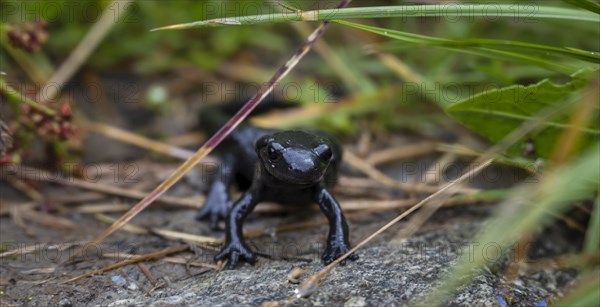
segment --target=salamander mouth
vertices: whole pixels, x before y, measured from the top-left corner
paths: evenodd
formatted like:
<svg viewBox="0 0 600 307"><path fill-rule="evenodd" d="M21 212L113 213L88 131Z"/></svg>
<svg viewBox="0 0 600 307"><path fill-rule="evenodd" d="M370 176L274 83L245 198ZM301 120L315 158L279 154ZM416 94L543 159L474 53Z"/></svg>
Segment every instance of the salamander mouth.
<svg viewBox="0 0 600 307"><path fill-rule="evenodd" d="M263 165L267 172L274 177L279 180L290 184L301 185L310 185L318 183L322 179L323 175L321 173L317 176L304 174L302 175L295 174L288 171L284 171L280 170L276 167L272 167L272 165Z"/></svg>
<svg viewBox="0 0 600 307"><path fill-rule="evenodd" d="M313 156L304 154L298 154L294 153L295 156L290 156L284 155L284 157L278 161L274 161L261 157L261 162L265 170L276 179L286 183L298 185L310 185L315 184L322 180L328 165L317 160Z"/></svg>

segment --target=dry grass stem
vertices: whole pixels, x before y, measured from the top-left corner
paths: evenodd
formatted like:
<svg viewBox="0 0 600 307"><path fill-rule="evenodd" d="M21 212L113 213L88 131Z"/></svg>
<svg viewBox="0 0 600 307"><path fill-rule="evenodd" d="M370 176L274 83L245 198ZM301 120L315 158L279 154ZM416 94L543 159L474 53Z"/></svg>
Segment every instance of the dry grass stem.
<svg viewBox="0 0 600 307"><path fill-rule="evenodd" d="M183 264L189 266L201 267L210 268L216 270L217 266L213 264L210 264L205 262L197 261L190 261L192 260L187 258L181 257L166 257L164 260L165 262L177 264Z"/></svg>
<svg viewBox="0 0 600 307"><path fill-rule="evenodd" d="M189 245L184 245L179 247L160 251L147 254L139 256L134 258L128 259L106 267L90 272L77 276L62 282L64 284L69 283L85 278L89 277L116 269L120 268L127 265L137 263L142 261L153 260L172 254L183 252L189 250Z"/></svg>
<svg viewBox="0 0 600 307"><path fill-rule="evenodd" d="M15 206L10 207L10 215L13 222L24 231L27 236L33 237L35 234L33 230L26 224L21 214L22 210Z"/></svg>
<svg viewBox="0 0 600 307"><path fill-rule="evenodd" d="M437 191L439 188L421 184L412 184L401 182L385 174L371 166L371 165L348 151L344 151L344 160L351 166L384 185L402 190L408 192L415 192L429 193ZM478 189L466 188L460 188L457 192L465 194L473 193L479 191Z"/></svg>
<svg viewBox="0 0 600 307"><path fill-rule="evenodd" d="M217 238L197 235L164 229L158 228L146 228L129 223L125 225L121 228L125 231L137 234L152 234L157 235L166 239L172 240L185 241L192 243L199 244L210 244L215 245L222 244L223 240ZM117 219L101 214L95 214L96 218L101 221L105 223L110 224L114 223Z"/></svg>
<svg viewBox="0 0 600 307"><path fill-rule="evenodd" d="M429 154L435 151L436 145L434 142L427 142L423 142L415 144L409 144L385 149L374 152L366 158L366 162L372 165L376 166L381 164L413 158Z"/></svg>
<svg viewBox="0 0 600 307"><path fill-rule="evenodd" d="M554 257L539 259L534 261L530 261L524 264L524 268L526 272L530 273L548 270L548 269L561 270L569 269L587 266L596 266L600 265L600 252L588 254L562 255Z"/></svg>
<svg viewBox="0 0 600 307"><path fill-rule="evenodd" d="M189 146L201 144L202 142L206 140L206 136L204 133L200 132L191 132L189 133L177 136L171 137L167 140L167 143L173 146Z"/></svg>
<svg viewBox="0 0 600 307"><path fill-rule="evenodd" d="M41 193L36 190L18 178L7 176L6 176L5 180L12 186L16 189L21 192L30 199L36 202L40 202L43 201L44 197Z"/></svg>
<svg viewBox="0 0 600 307"><path fill-rule="evenodd" d="M21 171L17 174L22 178L33 180L42 181L81 188L93 191L119 196L136 199L143 199L147 194L147 192L140 191L108 185L100 183L90 182L72 177L64 177L54 174L49 174L45 171L29 167L21 166ZM180 198L163 195L156 200L169 205L179 206L198 209L204 198L199 196L187 198ZM46 176L40 174L47 174Z"/></svg>
<svg viewBox="0 0 600 307"><path fill-rule="evenodd" d="M29 210L33 209L37 206L37 202L32 202L20 203L18 204L12 203L3 199L0 199L0 216L3 216L11 214L15 207L16 208L23 210Z"/></svg>
<svg viewBox="0 0 600 307"><path fill-rule="evenodd" d="M143 227L132 224L128 224L123 227L122 226L122 230L133 234L137 234L142 235L149 234L150 232L149 230ZM109 216L102 214L98 213L100 214L95 214L95 218L99 221L108 224L110 224L117 220Z"/></svg>
<svg viewBox="0 0 600 307"><path fill-rule="evenodd" d="M44 212L32 210L19 210L21 218L31 223L37 224L48 227L59 229L71 230L75 229L79 227L76 223L70 220L65 218L52 215Z"/></svg>
<svg viewBox="0 0 600 307"><path fill-rule="evenodd" d="M457 158L456 154L452 153L445 153L428 168L425 174L424 183L438 185L445 182L444 178L445 178L443 171L447 169L447 166L451 165ZM442 180L442 182L439 181Z"/></svg>
<svg viewBox="0 0 600 307"><path fill-rule="evenodd" d="M179 159L185 160L192 156L194 152L183 148L181 148L143 137L125 130L101 123L96 123L88 121L82 121L81 124L84 128L110 138L129 144L155 152ZM208 157L203 160L205 161L216 162Z"/></svg>
<svg viewBox="0 0 600 307"><path fill-rule="evenodd" d="M218 245L223 243L223 239L205 236L196 235L192 234L169 230L165 229L154 228L150 230L152 233L171 240L181 240L193 243L207 244Z"/></svg>
<svg viewBox="0 0 600 307"><path fill-rule="evenodd" d="M106 195L102 193L92 192L79 192L81 193L71 194L72 193L57 195L53 195L50 199L54 202L66 205L69 204L76 204L89 202L93 202L105 199Z"/></svg>
<svg viewBox="0 0 600 307"><path fill-rule="evenodd" d="M157 280L153 275L149 269L143 262L140 262L136 264L140 270L152 285L153 287L157 285Z"/></svg>
<svg viewBox="0 0 600 307"><path fill-rule="evenodd" d="M33 253L37 252L41 250L50 251L56 250L59 251L63 251L74 246L80 245L77 243L64 243L62 244L35 244L20 248L18 248L0 253L0 258L8 257L18 255L24 255Z"/></svg>
<svg viewBox="0 0 600 307"><path fill-rule="evenodd" d="M85 214L107 213L114 212L122 212L128 210L132 206L125 204L94 204L92 205L85 205L74 208L74 212Z"/></svg>

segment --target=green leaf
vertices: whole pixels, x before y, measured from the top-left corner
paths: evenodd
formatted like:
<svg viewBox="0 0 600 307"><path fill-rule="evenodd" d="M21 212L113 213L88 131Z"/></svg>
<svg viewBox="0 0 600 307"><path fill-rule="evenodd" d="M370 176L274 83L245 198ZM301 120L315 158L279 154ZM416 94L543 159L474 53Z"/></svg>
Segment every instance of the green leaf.
<svg viewBox="0 0 600 307"><path fill-rule="evenodd" d="M591 77L597 73L590 70L583 70L571 76L573 80L564 84L556 84L547 79L533 85L528 86L516 85L498 89L489 90L447 107L446 112L454 118L469 128L497 142L524 122L532 119L539 112L549 106L563 103L577 93L589 83ZM569 127L569 117L567 113L543 123L543 127L536 132L529 135L529 139L522 141L532 143L538 155L542 157L549 157L558 139L565 129ZM600 139L600 120L596 109L589 127L583 128L582 149ZM512 153L518 153L520 148L523 144L512 147Z"/></svg>

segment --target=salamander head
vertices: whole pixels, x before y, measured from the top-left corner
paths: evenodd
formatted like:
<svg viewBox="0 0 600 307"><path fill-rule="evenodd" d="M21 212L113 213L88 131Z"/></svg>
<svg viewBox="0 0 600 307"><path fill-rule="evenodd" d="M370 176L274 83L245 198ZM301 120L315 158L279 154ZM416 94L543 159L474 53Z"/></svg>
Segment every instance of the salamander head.
<svg viewBox="0 0 600 307"><path fill-rule="evenodd" d="M292 130L278 132L261 137L256 143L256 149L260 162L266 171L279 180L292 184L311 184L318 183L323 177L330 163L334 157L333 147L328 139L303 131Z"/></svg>

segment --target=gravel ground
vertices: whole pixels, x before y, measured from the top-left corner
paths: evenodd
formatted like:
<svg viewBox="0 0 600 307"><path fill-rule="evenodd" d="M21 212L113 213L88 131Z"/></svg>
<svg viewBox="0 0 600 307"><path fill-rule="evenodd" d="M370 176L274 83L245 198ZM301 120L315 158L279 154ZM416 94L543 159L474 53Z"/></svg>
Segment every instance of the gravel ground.
<svg viewBox="0 0 600 307"><path fill-rule="evenodd" d="M0 270L3 282L0 303L10 305L43 306L47 305L74 306L82 304L108 306L145 306L224 305L260 305L264 303L285 300L292 296L297 285L290 283L287 277L293 268L301 268L313 273L324 266L318 260L327 229L326 225L249 241L254 249L270 255L273 259L260 258L256 266L244 265L235 270L216 271L157 261L150 261L145 263L160 285L155 290L138 266L132 265L68 284L60 283L69 278L105 266L113 262L90 255L84 261L64 266L56 266L52 252L40 252L24 256L14 256L0 260ZM487 204L442 210L414 236L408 239L394 236L403 224L399 224L358 252L361 259L335 269L311 297L295 300L290 305L307 306L336 305L352 306L407 305L432 291L438 280L455 261L463 246L476 243L471 240L481 225L481 217L488 215L491 207ZM562 290L574 281L575 271L548 270L520 276L515 282L514 306L528 306L549 302L562 294ZM471 285L459 290L451 300L450 305L463 306L475 305L488 306L504 305L506 293L499 276L488 269L481 273ZM193 211L183 210L168 212L160 208L145 212L134 220L135 224L214 234L206 226L193 221ZM105 249L139 254L178 246L182 243L166 241L160 238L120 232L110 238ZM62 237L66 242L78 238L89 238L104 226L84 216L79 221L90 226L77 235L31 226L39 242L56 242ZM392 217L394 213L381 213L350 218L353 243L374 231ZM536 248L536 255L566 253L569 246L567 235L561 236L559 226L556 231L543 236ZM30 240L8 217L2 217L0 227L3 242ZM253 229L295 220L295 216L276 216L252 215L246 228ZM196 254L188 253L180 254L210 263L214 252L197 249Z"/></svg>

